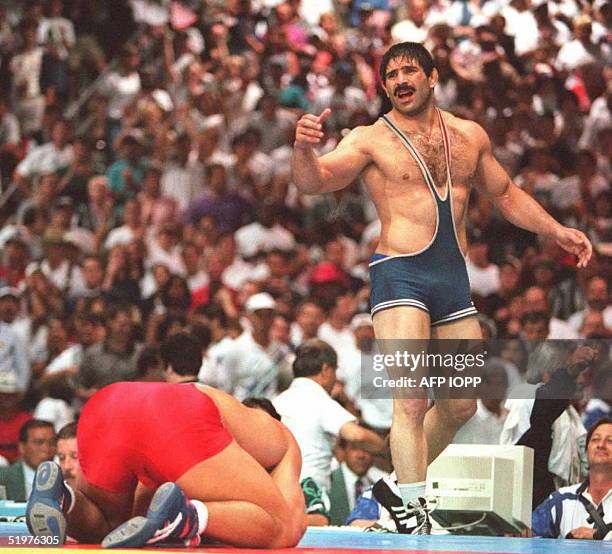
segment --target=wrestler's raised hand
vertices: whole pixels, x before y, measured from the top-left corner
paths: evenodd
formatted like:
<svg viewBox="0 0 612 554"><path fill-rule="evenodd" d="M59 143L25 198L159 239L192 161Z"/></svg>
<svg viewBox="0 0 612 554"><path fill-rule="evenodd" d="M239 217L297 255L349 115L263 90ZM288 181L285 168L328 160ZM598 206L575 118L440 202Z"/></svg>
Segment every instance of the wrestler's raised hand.
<svg viewBox="0 0 612 554"><path fill-rule="evenodd" d="M320 142L324 135L323 128L323 123L331 115L331 109L327 108L319 115L309 114L303 115L299 120L296 127L295 141L294 146L301 148L314 146Z"/></svg>
<svg viewBox="0 0 612 554"><path fill-rule="evenodd" d="M586 267L592 255L592 246L589 240L584 233L575 229L566 227L561 227L554 238L559 246L578 257L578 268Z"/></svg>

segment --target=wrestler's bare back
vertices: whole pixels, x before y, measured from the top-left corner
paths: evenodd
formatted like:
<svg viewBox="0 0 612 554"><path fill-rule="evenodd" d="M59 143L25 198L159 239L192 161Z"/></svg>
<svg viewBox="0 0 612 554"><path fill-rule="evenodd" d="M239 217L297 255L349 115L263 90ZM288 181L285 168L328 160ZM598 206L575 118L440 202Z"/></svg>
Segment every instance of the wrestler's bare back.
<svg viewBox="0 0 612 554"><path fill-rule="evenodd" d="M351 147L360 149L371 160L361 174L376 208L382 224L382 231L377 252L385 254L397 254L415 252L427 246L432 239L436 228L437 215L435 201L415 160L397 136L380 120L371 125L354 129L346 139ZM446 112L442 112L449 133L451 148L451 176L453 212L458 235L462 250L466 251L465 215L470 192L480 153L480 145L470 134L470 130L475 126L473 122L460 119ZM438 194L443 200L446 196L446 166L442 134L437 121L430 136L409 131L409 126L391 111L390 118L408 137L425 161L434 180Z"/></svg>

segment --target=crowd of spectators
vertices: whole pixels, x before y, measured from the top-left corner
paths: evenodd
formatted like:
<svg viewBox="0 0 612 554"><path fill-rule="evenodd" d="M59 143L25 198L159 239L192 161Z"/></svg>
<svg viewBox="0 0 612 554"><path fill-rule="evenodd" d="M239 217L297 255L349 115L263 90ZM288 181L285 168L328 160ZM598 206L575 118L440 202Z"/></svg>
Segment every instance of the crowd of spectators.
<svg viewBox="0 0 612 554"><path fill-rule="evenodd" d="M489 132L497 158L521 187L539 200L559 221L585 231L594 244L594 258L586 269L577 270L574 259L554 243L511 226L495 212L489 199L473 191L468 208L468 269L483 331L490 339L611 338L612 318L609 291L612 244L612 43L612 4L603 0L230 0L226 1L170 0L18 0L0 3L0 454L10 462L17 458L18 430L31 413L59 428L73 420L85 401L100 387L119 380L161 380L164 369L159 347L164 338L185 330L199 339L205 359L198 379L239 397L273 396L290 386L293 352L305 340L320 337L337 350L339 384L333 393L371 428L384 433L391 416L383 402L363 400L357 386L360 359L371 351L373 338L369 312L368 262L376 247L380 224L360 182L326 196L302 197L291 182L290 163L294 126L301 113L332 108L321 153L333 148L350 127L371 123L389 107L379 85L378 68L383 52L396 41L421 41L432 51L441 79L434 93L439 107L478 122ZM602 393L592 399L601 415L607 415L606 376L599 375ZM525 380L523 365L508 374L511 387ZM483 416L489 423L503 414L499 403Z"/></svg>

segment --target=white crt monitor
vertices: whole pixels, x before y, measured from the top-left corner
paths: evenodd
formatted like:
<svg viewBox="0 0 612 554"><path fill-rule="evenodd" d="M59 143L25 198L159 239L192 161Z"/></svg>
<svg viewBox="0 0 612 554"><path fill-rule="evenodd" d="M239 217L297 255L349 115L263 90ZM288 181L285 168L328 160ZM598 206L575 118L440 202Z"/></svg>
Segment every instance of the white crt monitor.
<svg viewBox="0 0 612 554"><path fill-rule="evenodd" d="M438 498L438 503L431 516L441 526L454 533L497 535L519 532L531 526L533 475L533 449L523 446L499 445L450 444L428 468L427 485L427 494Z"/></svg>

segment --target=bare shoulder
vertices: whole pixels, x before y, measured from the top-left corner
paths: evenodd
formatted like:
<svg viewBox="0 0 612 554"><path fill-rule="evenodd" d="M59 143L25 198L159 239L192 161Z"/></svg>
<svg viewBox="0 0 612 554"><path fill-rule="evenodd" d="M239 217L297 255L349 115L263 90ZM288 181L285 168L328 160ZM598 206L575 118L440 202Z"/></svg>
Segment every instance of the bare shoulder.
<svg viewBox="0 0 612 554"><path fill-rule="evenodd" d="M445 122L450 129L452 133L460 135L465 142L480 151L487 148L489 144L489 137L483 127L474 121L456 116L450 113L451 112L442 111L443 117Z"/></svg>
<svg viewBox="0 0 612 554"><path fill-rule="evenodd" d="M357 148L364 152L368 152L370 146L378 131L376 128L376 124L365 126L359 126L354 128L346 134L340 142L338 146L343 147Z"/></svg>

